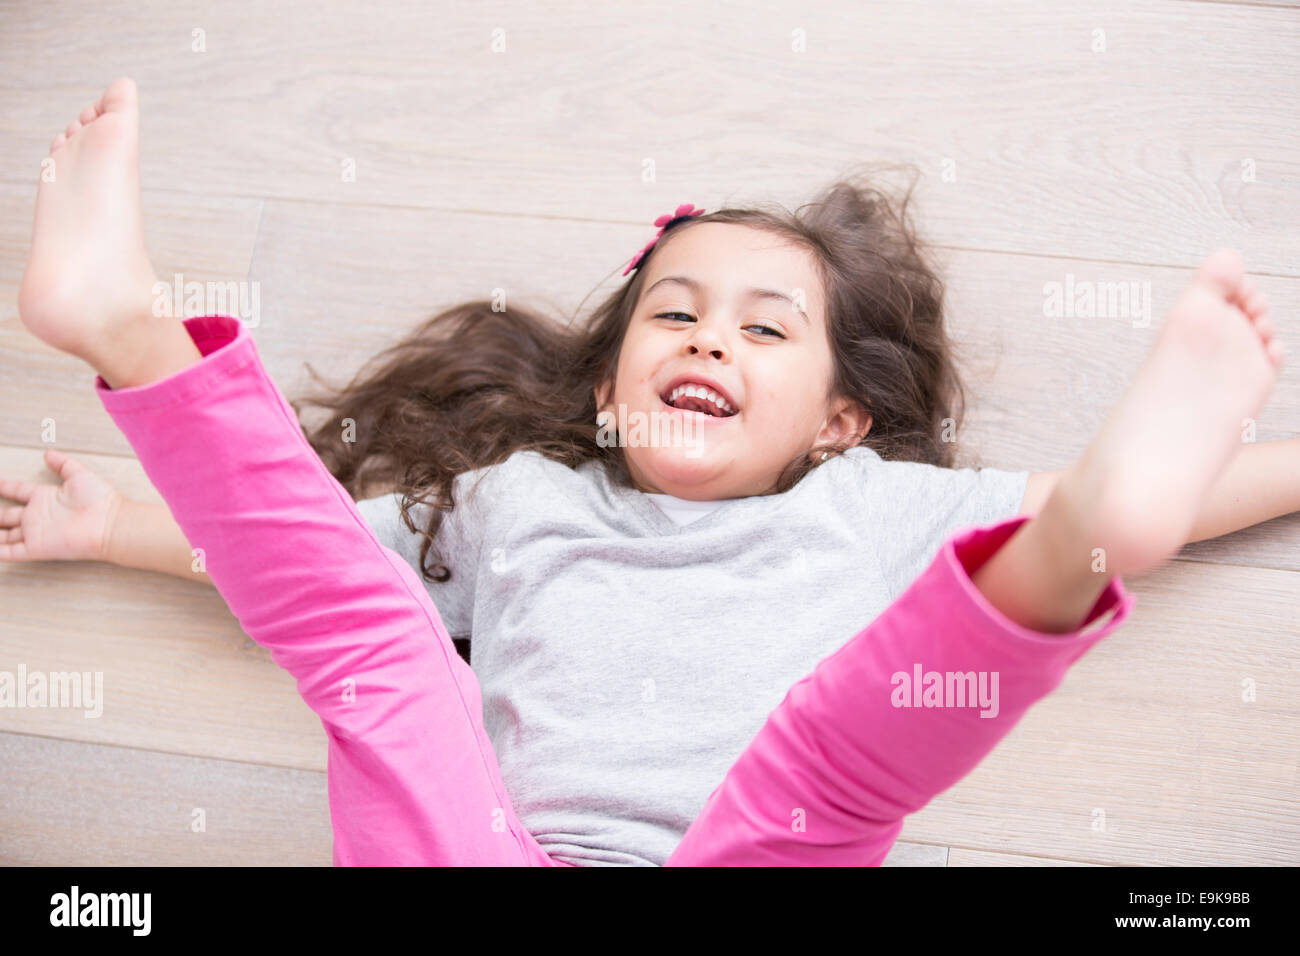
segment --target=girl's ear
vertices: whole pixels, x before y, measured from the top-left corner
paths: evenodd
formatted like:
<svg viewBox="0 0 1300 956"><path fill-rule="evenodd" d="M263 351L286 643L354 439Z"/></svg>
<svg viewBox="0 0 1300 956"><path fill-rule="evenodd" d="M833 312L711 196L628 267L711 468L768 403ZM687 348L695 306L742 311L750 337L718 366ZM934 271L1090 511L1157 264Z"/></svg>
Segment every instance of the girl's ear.
<svg viewBox="0 0 1300 956"><path fill-rule="evenodd" d="M841 399L839 409L830 420L832 435L828 440L849 442L851 447L860 443L869 432L873 422L873 418L861 403L850 399Z"/></svg>
<svg viewBox="0 0 1300 956"><path fill-rule="evenodd" d="M866 414L864 424L856 433L857 440L855 444L861 443L869 433L871 427L873 422L873 418L870 414Z"/></svg>

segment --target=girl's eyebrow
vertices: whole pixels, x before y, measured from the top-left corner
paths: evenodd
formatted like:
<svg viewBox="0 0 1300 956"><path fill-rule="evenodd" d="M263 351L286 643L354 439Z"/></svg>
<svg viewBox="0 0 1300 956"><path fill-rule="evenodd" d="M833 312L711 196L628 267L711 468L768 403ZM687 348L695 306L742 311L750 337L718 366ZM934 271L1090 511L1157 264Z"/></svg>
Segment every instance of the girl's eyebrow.
<svg viewBox="0 0 1300 956"><path fill-rule="evenodd" d="M775 290L760 288L749 288L744 294L747 298L772 299L786 302L804 321L810 328L811 323L806 314L795 306L794 301L790 296ZM698 295L703 289L703 284L697 280L687 276L677 275L671 275L660 278L643 292L646 297L657 287L666 282L675 282L685 286Z"/></svg>

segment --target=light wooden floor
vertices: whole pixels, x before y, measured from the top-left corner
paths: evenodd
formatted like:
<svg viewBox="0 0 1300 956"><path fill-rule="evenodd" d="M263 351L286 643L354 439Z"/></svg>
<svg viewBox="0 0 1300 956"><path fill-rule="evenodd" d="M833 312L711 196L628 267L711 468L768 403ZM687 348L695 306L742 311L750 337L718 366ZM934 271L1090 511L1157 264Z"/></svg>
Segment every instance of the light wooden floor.
<svg viewBox="0 0 1300 956"><path fill-rule="evenodd" d="M667 209L769 199L796 206L852 163L895 160L919 165L918 222L946 261L951 313L976 401L962 450L986 466L1047 470L1069 466L1140 362L1191 268L1216 245L1236 246L1258 278L1293 356L1257 424L1261 442L1300 435L1300 12L1292 5L1155 0L1103 3L819 4L587 3L394 5L378 16L374 4L150 3L111 13L87 0L52 5L6 0L0 17L0 475L54 481L42 466L42 421L55 419L58 447L80 455L140 498L154 493L90 388L93 372L28 336L15 314L38 173L50 140L115 76L132 75L141 88L143 187L148 239L160 276L260 282L259 352L282 390L293 397L307 360L323 372L349 372L433 309L495 290L568 312L596 286L608 291ZM1297 757L1300 733L1300 514L1186 549L1168 568L1128 583L1139 599L1131 624L1092 651L973 774L908 821L891 862L936 865L1300 863ZM99 720L72 711L0 710L0 863L329 864L324 732L287 677L245 636L215 591L160 575L89 564L0 565L0 670L103 671L107 704ZM1044 318L1043 286L1074 280L1151 282L1153 320ZM191 831L194 809L205 811L206 832Z"/></svg>

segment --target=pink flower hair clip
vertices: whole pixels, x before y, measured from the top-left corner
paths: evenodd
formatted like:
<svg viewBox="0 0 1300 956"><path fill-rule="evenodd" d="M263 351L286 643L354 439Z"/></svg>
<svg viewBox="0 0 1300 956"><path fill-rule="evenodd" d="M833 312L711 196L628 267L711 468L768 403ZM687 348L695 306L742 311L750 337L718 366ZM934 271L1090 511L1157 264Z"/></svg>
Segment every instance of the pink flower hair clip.
<svg viewBox="0 0 1300 956"><path fill-rule="evenodd" d="M706 211L702 208L696 209L690 202L678 206L674 213L662 215L655 220L654 224L661 227L653 239L639 252L634 256L629 265L624 271L623 276L638 268L644 258L656 244L668 228L680 220L701 215Z"/></svg>

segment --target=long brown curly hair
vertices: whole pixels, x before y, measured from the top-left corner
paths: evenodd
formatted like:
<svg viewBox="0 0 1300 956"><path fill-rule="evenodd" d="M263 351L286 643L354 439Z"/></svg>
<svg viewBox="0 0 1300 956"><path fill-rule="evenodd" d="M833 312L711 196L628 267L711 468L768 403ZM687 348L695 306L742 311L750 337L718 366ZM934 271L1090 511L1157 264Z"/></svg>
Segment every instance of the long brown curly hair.
<svg viewBox="0 0 1300 956"><path fill-rule="evenodd" d="M864 443L885 459L911 460L952 468L954 436L967 405L943 319L944 287L907 214L916 178L900 198L863 175L842 177L793 213L773 204L723 209L673 223L621 287L598 304L585 321L557 322L528 307L513 305L497 311L490 300L467 301L438 313L366 364L345 387L326 386L308 364L310 376L325 390L290 403L301 417L305 405L325 410L325 421L303 433L336 479L358 500L382 491L402 492L401 518L412 533L421 533L420 570L430 581L447 582L451 573L433 544L445 512L454 508L453 479L462 472L500 463L519 450L533 450L570 467L599 458L614 481L632 486L622 446L597 442L595 385L614 378L623 339L640 295L649 260L673 235L704 222L735 223L767 231L812 251L826 295L828 330L834 369L829 398L847 397L859 402L872 418ZM805 452L786 465L774 489L786 491L818 464ZM417 503L429 506L428 526L418 529L410 513ZM839 452L858 441L855 435L847 444L807 450ZM350 440L341 440L351 418Z"/></svg>

